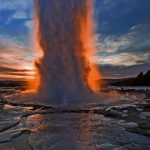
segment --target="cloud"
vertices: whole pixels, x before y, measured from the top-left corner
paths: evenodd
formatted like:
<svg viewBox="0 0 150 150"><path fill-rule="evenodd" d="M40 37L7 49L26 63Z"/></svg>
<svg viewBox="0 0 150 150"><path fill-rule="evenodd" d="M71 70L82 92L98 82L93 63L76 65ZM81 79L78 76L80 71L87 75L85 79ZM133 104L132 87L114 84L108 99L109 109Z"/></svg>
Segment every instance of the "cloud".
<svg viewBox="0 0 150 150"><path fill-rule="evenodd" d="M32 17L32 0L7 0L3 1L5 0L0 0L0 12L7 11L7 12L11 11L11 13L10 13L6 23L9 24L14 20L17 20L15 19L20 20L31 19Z"/></svg>
<svg viewBox="0 0 150 150"><path fill-rule="evenodd" d="M100 42L97 42L97 46L98 52L97 50L98 55L95 57L91 58L92 60L93 61L99 64L109 65L116 66L132 66L143 63L149 62L150 58L150 33L149 35L150 29L150 23L146 23L148 24L138 24L130 28L128 32L120 36L114 35L113 36L111 35L106 37L100 34L97 35L97 39L98 38Z"/></svg>
<svg viewBox="0 0 150 150"><path fill-rule="evenodd" d="M23 11L17 11L13 14L12 18L15 19L27 19L28 17L27 13Z"/></svg>
<svg viewBox="0 0 150 150"><path fill-rule="evenodd" d="M103 65L118 66L126 67L127 66L133 66L138 64L142 64L149 61L150 57L150 54L143 54L145 53L138 55L140 54L125 53L125 52L123 53L110 55L102 56L96 56L91 57L91 61L95 63Z"/></svg>
<svg viewBox="0 0 150 150"><path fill-rule="evenodd" d="M5 0L0 0L0 11L5 10L15 10L19 9L23 10L27 10L29 6L32 2L32 0L7 0L3 1Z"/></svg>
<svg viewBox="0 0 150 150"><path fill-rule="evenodd" d="M33 20L27 20L24 24L27 28L31 30L32 28L33 30Z"/></svg>
<svg viewBox="0 0 150 150"><path fill-rule="evenodd" d="M118 17L123 15L126 14L130 13L133 9L134 11L134 9L136 5L135 5L137 2L137 0L115 0L115 2L111 0L95 0L96 8L97 8L96 12L99 13L96 15L99 15L101 13L107 13L108 16ZM119 13L117 13L118 8L123 8L125 9L121 9Z"/></svg>
<svg viewBox="0 0 150 150"><path fill-rule="evenodd" d="M0 78L8 79L10 78L27 79L33 79L34 69L34 63L33 63L35 55L34 54L33 50L32 49L31 51L32 47L30 47L21 41L16 38L9 37L8 35L0 35Z"/></svg>
<svg viewBox="0 0 150 150"><path fill-rule="evenodd" d="M20 69L15 69L6 67L0 66L0 78L3 79L23 79L21 80L29 79L27 80L32 79L34 78L34 71L32 70L22 69L18 70Z"/></svg>
<svg viewBox="0 0 150 150"><path fill-rule="evenodd" d="M30 36L31 35L30 30L31 32L33 20L32 19L33 15L32 10L33 12L32 5L33 1L31 0L0 0L0 30L0 77L2 78L6 77L11 78L9 77L14 78L15 76L19 78L27 76L33 77L33 71L34 67L33 64L35 53L34 49L31 42L32 40Z"/></svg>
<svg viewBox="0 0 150 150"><path fill-rule="evenodd" d="M124 67L120 66L114 66L104 65L106 66L101 65L100 69L102 73L104 78L118 78L116 79L121 78L134 77L138 75L141 72L146 73L147 71L148 70L149 70L150 63L144 63L146 64L141 64L133 66L128 66Z"/></svg>
<svg viewBox="0 0 150 150"><path fill-rule="evenodd" d="M31 70L23 69L18 69L6 67L0 66L0 72L6 72L4 73L13 72L26 72Z"/></svg>
<svg viewBox="0 0 150 150"><path fill-rule="evenodd" d="M6 67L13 68L21 69L25 69L32 70L33 68L32 62L33 60L33 56L34 56L33 52L30 47L26 46L25 45L22 41L20 41L17 39L13 39L8 36L0 35L0 64Z"/></svg>
<svg viewBox="0 0 150 150"><path fill-rule="evenodd" d="M107 37L103 39L102 38L100 43L97 43L97 47L103 51L109 53L113 53L119 51L121 49L126 49L124 48L129 47L132 42L126 37L118 37L120 38L113 36L109 36ZM101 38L100 36L99 38Z"/></svg>

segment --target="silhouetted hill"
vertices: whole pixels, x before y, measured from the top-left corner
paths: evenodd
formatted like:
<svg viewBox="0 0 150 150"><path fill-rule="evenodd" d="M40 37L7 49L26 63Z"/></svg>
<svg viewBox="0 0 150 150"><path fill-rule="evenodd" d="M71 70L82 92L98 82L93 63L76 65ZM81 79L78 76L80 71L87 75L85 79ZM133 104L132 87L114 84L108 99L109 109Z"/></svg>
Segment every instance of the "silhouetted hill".
<svg viewBox="0 0 150 150"><path fill-rule="evenodd" d="M146 74L143 74L143 72L139 73L139 75L137 77L133 78L131 78L123 79L117 82L111 84L114 86L150 86L150 70L148 70Z"/></svg>

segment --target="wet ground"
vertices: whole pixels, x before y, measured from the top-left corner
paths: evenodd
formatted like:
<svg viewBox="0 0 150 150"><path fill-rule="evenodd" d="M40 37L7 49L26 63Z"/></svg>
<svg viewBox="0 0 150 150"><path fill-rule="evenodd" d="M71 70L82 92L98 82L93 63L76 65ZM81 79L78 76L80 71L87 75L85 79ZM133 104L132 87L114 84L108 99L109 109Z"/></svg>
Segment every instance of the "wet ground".
<svg viewBox="0 0 150 150"><path fill-rule="evenodd" d="M99 101L91 101L87 103L83 103L78 105L63 107L50 106L42 104L29 101L25 102L25 101L14 100L15 96L11 96L7 97L8 93L1 97L0 102L0 150L69 150L150 150L150 101L148 93L128 93L112 91L102 93Z"/></svg>

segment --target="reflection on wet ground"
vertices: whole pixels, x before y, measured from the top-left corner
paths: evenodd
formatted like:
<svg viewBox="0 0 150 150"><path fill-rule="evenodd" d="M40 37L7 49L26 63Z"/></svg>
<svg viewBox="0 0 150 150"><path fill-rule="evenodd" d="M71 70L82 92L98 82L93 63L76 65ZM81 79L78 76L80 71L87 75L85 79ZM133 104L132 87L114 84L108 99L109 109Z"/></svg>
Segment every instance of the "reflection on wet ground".
<svg viewBox="0 0 150 150"><path fill-rule="evenodd" d="M111 150L113 148L118 148L122 149L127 146L131 148L132 147L140 147L140 146L146 150L146 148L150 147L149 142L150 142L149 138L131 133L127 132L121 127L111 120L104 117L100 115L88 114L56 114L52 116L50 115L45 115L43 116L39 115L35 117L32 116L27 119L27 126L29 125L32 129L34 132L30 134L29 141L30 144L34 146L32 147L35 149L49 150L47 149L66 150L93 150L104 149L104 147Z"/></svg>

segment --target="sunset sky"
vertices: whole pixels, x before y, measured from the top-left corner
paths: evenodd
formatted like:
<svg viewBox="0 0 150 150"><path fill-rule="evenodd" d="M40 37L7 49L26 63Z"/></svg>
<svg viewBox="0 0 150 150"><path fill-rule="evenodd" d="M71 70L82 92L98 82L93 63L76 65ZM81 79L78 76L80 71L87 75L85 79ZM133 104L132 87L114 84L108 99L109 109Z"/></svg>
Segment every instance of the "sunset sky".
<svg viewBox="0 0 150 150"><path fill-rule="evenodd" d="M105 78L117 78L134 76L138 74L139 72L144 71L144 72L150 69L150 0L95 0L95 18L97 25L97 30L95 35L95 39L97 44L97 55L92 57L92 61L93 61L101 66L101 71ZM33 4L33 0L0 0L0 78L14 78L20 79L28 77L28 79L31 79L33 75L33 59L36 55L36 51L33 45Z"/></svg>

